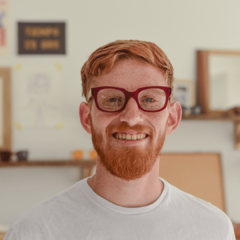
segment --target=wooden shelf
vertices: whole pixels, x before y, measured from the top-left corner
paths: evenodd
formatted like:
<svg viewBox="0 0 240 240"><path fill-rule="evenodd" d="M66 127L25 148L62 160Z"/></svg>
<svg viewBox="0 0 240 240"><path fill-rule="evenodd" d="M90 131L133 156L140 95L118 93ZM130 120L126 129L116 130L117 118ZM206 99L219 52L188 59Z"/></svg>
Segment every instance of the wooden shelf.
<svg viewBox="0 0 240 240"><path fill-rule="evenodd" d="M0 160L0 167L11 167L30 166L72 166L87 167L91 167L95 166L96 162L97 161L89 160L61 160L63 161L57 160L47 160L43 161L27 160L29 161L17 162L11 162L13 161L7 162L1 162Z"/></svg>
<svg viewBox="0 0 240 240"><path fill-rule="evenodd" d="M240 122L240 116L238 115L227 115L223 114L209 113L210 114L206 114L192 115L182 116L182 119L185 120L212 120L229 121Z"/></svg>
<svg viewBox="0 0 240 240"><path fill-rule="evenodd" d="M12 161L8 162L4 162L0 161L0 168L3 167L42 167L61 166L73 166L80 167L82 175L82 178L87 178L85 177L91 176L93 168L96 165L96 161L92 160L65 160L59 161L61 160L55 160L57 161L52 160L46 161L48 160L42 161L33 161L27 160L29 161L18 162L14 162Z"/></svg>

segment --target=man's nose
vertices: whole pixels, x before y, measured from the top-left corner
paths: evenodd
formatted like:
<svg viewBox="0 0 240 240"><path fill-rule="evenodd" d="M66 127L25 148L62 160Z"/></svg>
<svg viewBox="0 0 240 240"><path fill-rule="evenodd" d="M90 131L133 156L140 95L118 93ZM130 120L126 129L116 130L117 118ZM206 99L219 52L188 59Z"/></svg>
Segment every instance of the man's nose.
<svg viewBox="0 0 240 240"><path fill-rule="evenodd" d="M120 121L123 122L128 122L129 125L132 126L137 124L138 123L143 121L142 114L142 110L140 109L139 108L137 103L134 98L131 97L128 101L128 102L125 108L120 114Z"/></svg>

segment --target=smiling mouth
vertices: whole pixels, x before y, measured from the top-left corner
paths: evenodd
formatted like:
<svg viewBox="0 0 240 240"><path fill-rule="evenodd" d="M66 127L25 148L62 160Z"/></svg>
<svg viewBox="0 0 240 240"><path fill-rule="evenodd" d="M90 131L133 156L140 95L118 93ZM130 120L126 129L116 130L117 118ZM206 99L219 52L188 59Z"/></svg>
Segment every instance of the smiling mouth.
<svg viewBox="0 0 240 240"><path fill-rule="evenodd" d="M117 139L128 140L132 141L135 140L133 141L137 140L141 140L146 138L150 135L144 133L136 134L120 133L114 133L112 136Z"/></svg>

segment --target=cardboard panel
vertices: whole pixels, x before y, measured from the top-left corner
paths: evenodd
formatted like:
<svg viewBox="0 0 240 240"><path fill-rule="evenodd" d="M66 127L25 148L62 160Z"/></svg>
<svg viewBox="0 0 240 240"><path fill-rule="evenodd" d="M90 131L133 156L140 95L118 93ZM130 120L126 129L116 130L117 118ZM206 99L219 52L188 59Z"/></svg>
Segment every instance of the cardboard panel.
<svg viewBox="0 0 240 240"><path fill-rule="evenodd" d="M162 153L160 159L160 176L176 187L199 198L209 202L216 206L225 212L225 206L223 184L222 176L221 161L220 154L216 153Z"/></svg>

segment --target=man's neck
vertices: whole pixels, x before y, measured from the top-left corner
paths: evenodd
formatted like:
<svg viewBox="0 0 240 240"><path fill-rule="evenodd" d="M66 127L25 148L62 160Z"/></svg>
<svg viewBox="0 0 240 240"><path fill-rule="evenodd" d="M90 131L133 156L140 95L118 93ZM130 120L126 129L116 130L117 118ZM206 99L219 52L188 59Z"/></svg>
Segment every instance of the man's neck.
<svg viewBox="0 0 240 240"><path fill-rule="evenodd" d="M97 161L96 174L91 178L89 178L87 182L94 192L105 199L117 205L124 207L130 207L132 208L137 207L141 207L149 205L156 201L162 193L164 185L159 179L159 158L157 158L150 172L138 179L129 181L116 177L106 170L106 168L101 164L99 158Z"/></svg>

